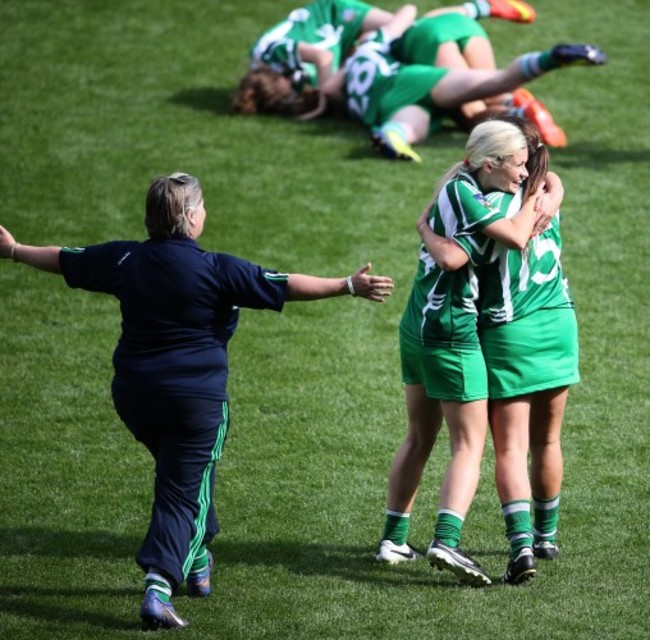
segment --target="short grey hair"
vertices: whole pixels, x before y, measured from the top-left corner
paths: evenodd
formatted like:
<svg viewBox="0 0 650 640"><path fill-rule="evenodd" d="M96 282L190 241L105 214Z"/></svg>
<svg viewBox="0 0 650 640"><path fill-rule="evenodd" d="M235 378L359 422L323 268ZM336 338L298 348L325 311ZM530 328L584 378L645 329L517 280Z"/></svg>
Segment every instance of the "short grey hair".
<svg viewBox="0 0 650 640"><path fill-rule="evenodd" d="M197 178L186 173L176 172L168 176L161 176L153 180L147 193L146 204L145 225L151 238L169 238L176 235L183 236L190 236L190 226L187 214L199 206L203 198L202 189Z"/></svg>

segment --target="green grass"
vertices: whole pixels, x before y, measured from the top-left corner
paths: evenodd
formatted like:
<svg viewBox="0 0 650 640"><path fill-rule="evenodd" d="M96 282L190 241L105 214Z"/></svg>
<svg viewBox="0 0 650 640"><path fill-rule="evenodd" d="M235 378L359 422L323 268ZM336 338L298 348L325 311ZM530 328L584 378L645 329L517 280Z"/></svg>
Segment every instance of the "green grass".
<svg viewBox="0 0 650 640"><path fill-rule="evenodd" d="M406 427L395 332L415 268L417 239L412 225L441 173L461 156L465 135L448 129L422 145L423 166L387 163L371 154L366 134L355 122L327 121L305 124L274 118L235 118L228 114L230 96L246 66L247 49L261 30L285 16L296 2L137 0L5 0L0 6L0 221L24 243L78 245L118 238L142 238L144 194L151 178L180 168L202 178L209 218L200 244L282 270L331 275L348 274L367 260L396 280L395 296L384 306L346 299L288 306L283 314L245 312L231 348L232 428L219 471L216 499L223 530L214 547L217 563L214 598L199 602L179 596L176 607L192 621L185 638L263 639L370 638L630 639L647 636L648 571L645 516L648 503L648 284L645 193L650 180L650 131L646 123L648 3L644 0L537 2L538 21L529 27L485 20L501 65L518 53L566 41L595 41L609 53L610 63L600 70L571 69L541 78L532 88L568 132L570 147L552 152L552 165L565 182L564 263L576 301L580 326L582 383L571 392L564 433L566 471L561 522L563 555L526 588L466 589L422 563L390 569L376 565L371 557L382 530L387 468ZM147 526L152 484L152 463L116 418L110 401L111 355L120 327L116 301L67 289L61 279L4 261L0 266L0 632L2 639L137 637L142 576L132 559ZM506 545L492 474L493 455L488 446L482 483L467 522L464 544L495 577L505 569ZM448 459L448 441L444 434L427 470L413 517L412 542L424 548L431 536L441 478Z"/></svg>

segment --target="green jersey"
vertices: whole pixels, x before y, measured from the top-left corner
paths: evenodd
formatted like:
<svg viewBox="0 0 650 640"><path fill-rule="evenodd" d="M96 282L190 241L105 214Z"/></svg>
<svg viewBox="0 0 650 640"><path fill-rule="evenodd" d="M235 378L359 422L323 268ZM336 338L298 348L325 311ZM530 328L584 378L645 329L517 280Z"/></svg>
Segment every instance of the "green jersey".
<svg viewBox="0 0 650 640"><path fill-rule="evenodd" d="M418 268L412 290L400 324L400 331L426 345L443 345L478 348L477 317L478 282L472 263L481 263L490 242L486 237L483 241L476 240L483 235L479 232L492 222L505 217L505 213L488 201L480 190L477 183L468 173L461 171L458 176L444 185L432 210L429 223L434 232L439 235L455 238L462 231L472 236L472 243L465 241L459 244L470 256L471 262L457 271L444 271L438 266L422 244L420 248Z"/></svg>
<svg viewBox="0 0 650 640"><path fill-rule="evenodd" d="M488 250L481 257L482 266L478 271L480 295L480 307L479 325L486 327L515 321L542 309L573 308L573 303L560 261L562 242L560 232L560 215L559 210L543 233L531 239L524 251L510 250L499 243L490 241ZM513 216L522 208L522 190L515 195L499 192L488 194L487 199L493 206L498 207L508 218ZM467 240L462 237L456 239L462 245Z"/></svg>
<svg viewBox="0 0 650 640"><path fill-rule="evenodd" d="M304 80L313 86L318 86L317 72L315 65L303 62L300 58L298 44L303 42L331 52L333 56L333 71L337 70L343 57L348 54L360 34L365 16L372 7L368 4L355 0L318 0L306 6L296 9L286 19L265 32L252 47L249 54L252 68L262 62L277 72L289 76L299 72Z"/></svg>
<svg viewBox="0 0 650 640"><path fill-rule="evenodd" d="M351 116L359 119L369 127L378 127L390 120L394 113L407 106L418 105L427 111L431 118L430 130L439 128L445 112L434 105L431 95L432 89L449 70L425 65L402 65L390 52L391 41L382 29L371 34L357 48L345 64L345 89L347 110Z"/></svg>

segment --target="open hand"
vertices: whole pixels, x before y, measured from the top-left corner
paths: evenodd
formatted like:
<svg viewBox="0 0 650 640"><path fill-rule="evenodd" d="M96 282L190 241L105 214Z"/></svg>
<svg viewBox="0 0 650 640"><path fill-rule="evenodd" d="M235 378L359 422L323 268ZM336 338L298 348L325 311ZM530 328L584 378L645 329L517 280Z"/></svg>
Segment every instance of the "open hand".
<svg viewBox="0 0 650 640"><path fill-rule="evenodd" d="M358 270L354 275L350 276L352 285L354 290L354 295L368 299L375 302L384 302L386 297L390 296L394 287L392 279L386 276L381 276L367 275L372 266L371 263L367 263Z"/></svg>
<svg viewBox="0 0 650 640"><path fill-rule="evenodd" d="M14 238L10 232L0 225L0 258L7 258L7 259L11 257L11 249L16 243Z"/></svg>

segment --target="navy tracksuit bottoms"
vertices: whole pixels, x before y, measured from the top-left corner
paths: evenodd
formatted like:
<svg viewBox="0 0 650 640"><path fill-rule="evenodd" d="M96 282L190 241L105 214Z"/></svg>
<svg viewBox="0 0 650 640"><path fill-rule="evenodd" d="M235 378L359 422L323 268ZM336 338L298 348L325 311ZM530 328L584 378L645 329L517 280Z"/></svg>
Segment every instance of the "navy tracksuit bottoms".
<svg viewBox="0 0 650 640"><path fill-rule="evenodd" d="M167 577L175 589L185 580L197 552L220 531L213 500L215 479L215 463L221 456L229 427L228 402L198 398L146 394L121 389L113 384L113 402L119 416L137 440L145 445L155 460L155 486L150 526L135 560L146 571L155 571Z"/></svg>

